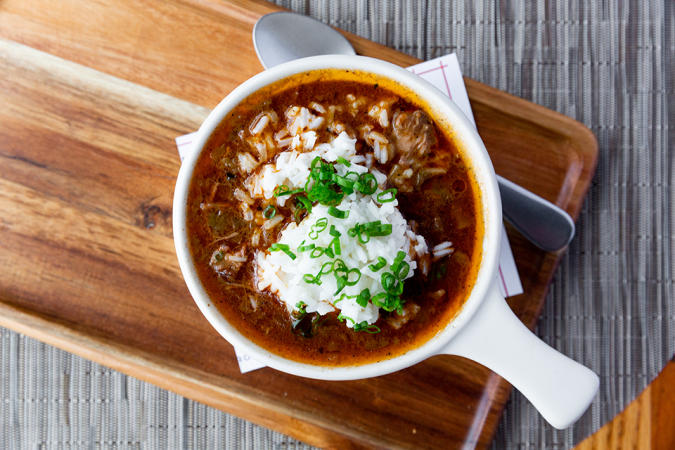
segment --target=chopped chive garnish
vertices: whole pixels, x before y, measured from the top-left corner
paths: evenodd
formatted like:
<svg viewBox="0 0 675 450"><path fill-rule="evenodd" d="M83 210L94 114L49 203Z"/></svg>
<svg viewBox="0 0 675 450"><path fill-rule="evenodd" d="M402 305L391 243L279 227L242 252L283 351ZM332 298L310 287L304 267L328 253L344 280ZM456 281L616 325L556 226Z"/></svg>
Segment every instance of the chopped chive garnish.
<svg viewBox="0 0 675 450"><path fill-rule="evenodd" d="M378 194L376 198L379 203L385 203L394 201L396 199L397 189L395 188L391 188L378 193Z"/></svg>
<svg viewBox="0 0 675 450"><path fill-rule="evenodd" d="M326 247L325 249L324 247L324 254L332 259L335 255L333 251L330 247Z"/></svg>
<svg viewBox="0 0 675 450"><path fill-rule="evenodd" d="M339 156L337 159L337 162L347 167L350 167L351 165L351 163L343 157Z"/></svg>
<svg viewBox="0 0 675 450"><path fill-rule="evenodd" d="M329 207L329 208L327 212L332 216L340 219L344 219L348 217L349 215L349 211L344 211L337 208L333 206Z"/></svg>
<svg viewBox="0 0 675 450"><path fill-rule="evenodd" d="M368 266L372 271L376 272L383 268L386 264L386 259L382 257L378 257L378 262L373 264L371 264Z"/></svg>
<svg viewBox="0 0 675 450"><path fill-rule="evenodd" d="M267 219L269 219L273 218L276 214L276 208L272 205L268 205L263 211L263 217Z"/></svg>
<svg viewBox="0 0 675 450"><path fill-rule="evenodd" d="M330 227L329 234L332 236L337 237L341 236L341 233L338 231L337 230L334 225L331 225Z"/></svg>

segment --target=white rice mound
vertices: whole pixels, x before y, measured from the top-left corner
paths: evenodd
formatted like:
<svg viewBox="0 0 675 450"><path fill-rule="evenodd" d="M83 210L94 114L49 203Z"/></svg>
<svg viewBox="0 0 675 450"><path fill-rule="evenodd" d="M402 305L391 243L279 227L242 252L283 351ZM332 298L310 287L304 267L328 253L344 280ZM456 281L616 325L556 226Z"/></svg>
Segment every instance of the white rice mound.
<svg viewBox="0 0 675 450"><path fill-rule="evenodd" d="M355 193L345 196L338 209L350 212L346 219L336 218L327 213L329 207L321 205L314 206L311 213L299 224L291 223L282 232L278 243L287 244L296 256L295 261L283 252L258 252L256 259L258 286L259 290L270 289L285 303L291 313L299 302L305 302L307 312L317 312L322 315L338 309L342 315L353 319L344 321L349 328L364 321L370 324L376 322L379 316L379 308L369 302L365 308L358 305L355 299L345 298L337 302L343 293L349 296L357 295L364 289L369 289L371 297L383 291L380 282L381 274L388 270L399 251L403 251L410 268L407 278L412 277L418 264L410 256L411 247L418 254L427 253L427 246L424 237L414 234L397 208L397 200L387 203L379 204L370 197ZM300 252L296 250L302 242L327 248L334 237L328 233L332 224L340 234L341 254L334 257L342 259L348 268L358 268L361 272L361 278L354 286L346 286L336 297L337 283L332 273L321 277L322 285L306 283L303 279L304 274L317 274L323 264L334 259L325 255L312 259L309 251ZM362 224L377 220L392 225L392 232L389 236L373 237L364 245L356 237L350 237L347 231L358 223ZM316 240L310 239L309 234L317 220L326 217L329 223ZM378 257L386 258L387 266L375 272L367 266L378 262Z"/></svg>
<svg viewBox="0 0 675 450"><path fill-rule="evenodd" d="M291 190L305 187L312 161L318 156L327 162L336 163L340 157L349 162L349 167L339 162L334 165L338 174L344 176L349 170L359 174L370 171L378 183L378 189L372 196L356 193L345 195L338 209L350 212L347 218L341 219L328 215L328 207L318 204L299 224L291 223L282 231L278 244L286 244L297 257L292 259L282 251L259 251L255 258L257 286L261 291L267 289L276 294L290 312L297 310L298 303L303 302L308 313L316 312L322 315L337 310L350 320L345 320L346 325L351 328L363 322L374 324L379 316L379 308L369 302L366 307L361 307L352 296L357 296L363 289L369 289L371 297L383 291L380 280L383 273L391 270L391 265L400 250L405 254L404 261L409 264L408 278L413 277L417 264L414 259L429 252L423 237L414 233L398 209L398 200L378 204L376 197L385 187L386 175L371 167L373 154L358 155L355 146L357 140L343 130L329 142L317 143L317 128L324 125L324 118L313 114L307 108L292 106L285 113L288 125L274 136L278 146L287 149L277 154L275 160L256 168L255 159L250 163L250 174L244 184L252 198L272 199L276 186L285 185ZM320 285L307 283L303 278L305 274L317 275L323 264L340 258L349 269L358 268L362 275L354 286L346 286L336 296L337 284L333 272L322 276ZM389 236L372 237L365 245L347 232L358 223L363 224L378 220L383 224L392 224L392 232ZM324 254L317 258L310 258L311 251L299 252L298 247L302 244L328 248L334 237L329 232L332 224L340 234L341 255L331 258ZM251 125L251 134L260 134L275 117L270 118L258 117ZM315 240L309 237L313 225L321 218L327 218L327 225ZM378 263L378 257L385 258L387 265L375 272L367 266ZM276 197L277 204L283 206L288 196ZM325 108L315 103L312 109L320 114ZM252 146L256 148L262 143L253 141Z"/></svg>

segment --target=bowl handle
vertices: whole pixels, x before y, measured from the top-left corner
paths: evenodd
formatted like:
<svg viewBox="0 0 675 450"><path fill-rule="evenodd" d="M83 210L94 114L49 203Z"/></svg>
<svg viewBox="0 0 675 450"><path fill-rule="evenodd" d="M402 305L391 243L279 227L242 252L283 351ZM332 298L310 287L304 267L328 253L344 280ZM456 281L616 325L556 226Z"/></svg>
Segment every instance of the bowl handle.
<svg viewBox="0 0 675 450"><path fill-rule="evenodd" d="M510 309L495 282L491 287L481 306L470 320L439 353L462 356L475 361L489 368L507 380L523 394L549 423L556 428L563 429L575 422L586 410L597 393L599 385L599 378L593 371L551 348L530 331Z"/></svg>

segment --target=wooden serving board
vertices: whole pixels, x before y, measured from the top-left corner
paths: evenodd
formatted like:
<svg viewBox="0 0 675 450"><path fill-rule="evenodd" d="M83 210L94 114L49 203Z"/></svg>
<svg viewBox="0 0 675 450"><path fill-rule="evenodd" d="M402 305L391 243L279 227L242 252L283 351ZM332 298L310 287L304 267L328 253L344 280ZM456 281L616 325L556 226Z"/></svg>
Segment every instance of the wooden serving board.
<svg viewBox="0 0 675 450"><path fill-rule="evenodd" d="M396 374L346 383L302 379L267 368L241 375L233 350L207 323L188 294L176 262L171 232L171 200L179 163L173 138L196 129L210 108L238 84L261 69L249 39L253 24L263 14L277 9L268 3L213 0L120 0L116 2L4 0L0 9L0 184L0 324L212 406L322 447L440 448L489 445L511 387L491 371L460 357L438 356ZM597 162L595 137L581 124L552 111L467 79L467 86L480 133L494 161L497 172L567 209L576 218ZM518 317L533 328L560 255L541 252L510 230L510 239L526 293L508 300ZM358 52L408 66L418 60L348 34Z"/></svg>

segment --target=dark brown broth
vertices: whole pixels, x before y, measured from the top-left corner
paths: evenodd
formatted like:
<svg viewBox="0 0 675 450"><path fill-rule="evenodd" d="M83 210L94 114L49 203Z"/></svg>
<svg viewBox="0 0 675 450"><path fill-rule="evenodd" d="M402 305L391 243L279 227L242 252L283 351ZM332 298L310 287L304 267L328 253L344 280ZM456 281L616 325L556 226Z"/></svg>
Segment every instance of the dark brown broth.
<svg viewBox="0 0 675 450"><path fill-rule="evenodd" d="M418 222L417 233L425 237L430 251L438 243L452 241L455 253L433 264L429 276L425 277L418 272L406 282L403 298L422 307L418 314L397 331L385 321L389 313L381 312L377 324L382 332L375 334L353 331L337 320L337 313L331 313L321 318L311 337L305 337L294 331L286 308L274 294L258 291L255 286L253 258L256 250L264 250L276 239L282 227L263 237L257 249L247 244L247 262L234 278L219 276L209 265L210 256L222 241L217 240L234 231L240 232L233 240L235 246L247 243L258 225L245 221L237 208L232 190L242 187L245 176L238 172L236 165L226 162L240 151L250 151L250 147L237 136L238 130L247 129L253 118L262 110L274 109L282 121L288 105L307 106L312 100L327 106L344 104L346 94L367 97L369 105L383 98L398 98L391 110L411 111L418 110L419 106L374 83L347 81L317 81L285 89L273 95L257 96L239 105L218 128L202 153L195 169L188 197L187 227L191 250L199 276L215 305L233 325L257 344L273 352L298 361L324 365L346 365L367 363L398 355L430 338L459 311L472 285L479 256L476 241L480 234L475 184L458 150L445 131L436 126L438 145L434 148L433 163L448 169L447 173L425 181L419 189L398 195L401 212L406 219ZM346 112L335 116L353 129L366 122L380 128L365 112L354 117ZM221 205L217 209L202 210L199 205L207 201ZM324 129L319 134L318 142L326 142L331 135ZM267 203L257 200L252 211L262 211ZM371 151L360 139L357 148L360 152ZM382 172L388 173L389 165L375 164ZM443 288L447 294L436 299L433 294ZM281 208L279 213L289 218L291 212Z"/></svg>

